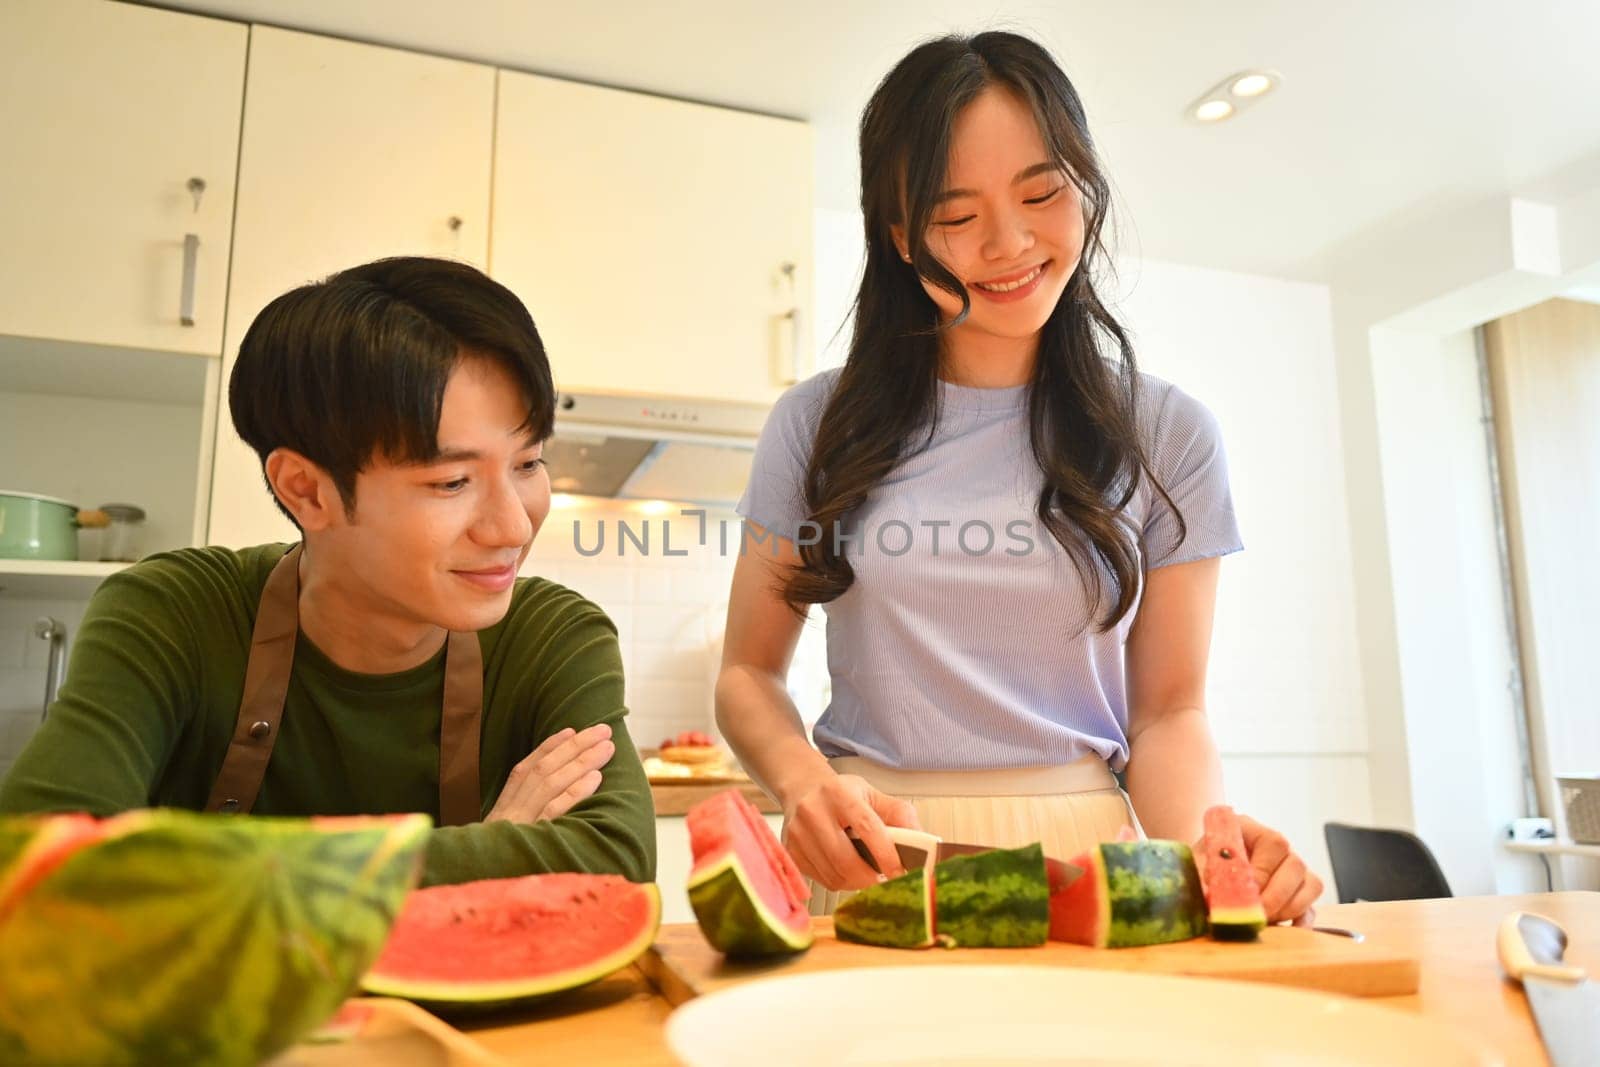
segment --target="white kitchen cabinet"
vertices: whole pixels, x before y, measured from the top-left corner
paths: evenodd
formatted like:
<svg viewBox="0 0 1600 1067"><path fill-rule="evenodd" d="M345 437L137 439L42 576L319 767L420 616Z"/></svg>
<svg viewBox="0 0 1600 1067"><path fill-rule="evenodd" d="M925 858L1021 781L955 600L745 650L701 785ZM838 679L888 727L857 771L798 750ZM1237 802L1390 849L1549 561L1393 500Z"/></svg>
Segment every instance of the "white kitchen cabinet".
<svg viewBox="0 0 1600 1067"><path fill-rule="evenodd" d="M499 72L491 273L528 304L550 355L558 389L632 392L767 402L811 368L812 150L810 128L803 123L510 71Z"/></svg>
<svg viewBox="0 0 1600 1067"><path fill-rule="evenodd" d="M238 198L217 436L209 503L209 543L238 546L296 537L293 528L277 511L263 483L259 459L234 433L227 407L227 376L250 321L273 297L301 284L380 257L423 253L486 265L495 85L491 67L267 27L252 26Z"/></svg>
<svg viewBox="0 0 1600 1067"><path fill-rule="evenodd" d="M0 161L0 231L5 252L0 257L0 334L139 349L220 355L248 29L236 23L105 0L7 0L0 4L0 124L5 146ZM183 307L187 259L192 275L192 308ZM197 201L188 187L193 178L205 184Z"/></svg>

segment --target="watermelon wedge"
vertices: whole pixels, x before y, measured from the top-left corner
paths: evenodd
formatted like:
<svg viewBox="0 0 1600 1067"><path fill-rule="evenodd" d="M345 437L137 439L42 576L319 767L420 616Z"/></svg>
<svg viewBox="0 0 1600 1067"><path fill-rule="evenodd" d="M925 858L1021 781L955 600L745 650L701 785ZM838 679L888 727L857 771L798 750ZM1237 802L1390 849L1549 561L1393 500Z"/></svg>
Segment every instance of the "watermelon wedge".
<svg viewBox="0 0 1600 1067"><path fill-rule="evenodd" d="M1205 935L1207 928L1207 910L1199 876L1190 847L1175 841L1149 840L1108 842L1096 845L1070 862L1087 873L1069 882L1062 867L1049 867L1051 883L1049 906L1051 939L1096 947L1133 947L1187 940Z"/></svg>
<svg viewBox="0 0 1600 1067"><path fill-rule="evenodd" d="M749 800L731 788L692 806L686 817L694 863L688 881L688 895L701 930L711 945L728 956L756 957L795 953L808 949L814 940L808 908L810 892L793 859Z"/></svg>
<svg viewBox="0 0 1600 1067"><path fill-rule="evenodd" d="M1204 880L1212 938L1221 941L1253 941L1258 939L1267 918L1261 899L1254 870L1248 858L1238 817L1230 806L1218 805L1204 812L1202 850L1205 859Z"/></svg>
<svg viewBox="0 0 1600 1067"><path fill-rule="evenodd" d="M323 826L306 819L235 817L161 810L131 812L104 820L75 815L0 819L0 840L9 855L0 882L0 1063L41 1065L205 1064L246 1067L270 1058L330 1016L377 954L407 891L415 883L432 821L423 815L354 818Z"/></svg>
<svg viewBox="0 0 1600 1067"><path fill-rule="evenodd" d="M652 944L660 921L660 896L655 884L634 884L617 875L554 873L433 886L410 893L379 958L360 983L366 993L407 998L441 1014L467 1014L536 1001L596 981L633 962Z"/></svg>

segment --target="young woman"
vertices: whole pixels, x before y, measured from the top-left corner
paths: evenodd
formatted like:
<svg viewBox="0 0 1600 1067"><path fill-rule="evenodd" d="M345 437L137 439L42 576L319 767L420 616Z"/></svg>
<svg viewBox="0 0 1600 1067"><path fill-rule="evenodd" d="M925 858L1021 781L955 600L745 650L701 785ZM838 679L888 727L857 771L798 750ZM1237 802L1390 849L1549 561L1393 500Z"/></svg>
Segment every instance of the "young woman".
<svg viewBox="0 0 1600 1067"><path fill-rule="evenodd" d="M1223 799L1220 762L1206 719L1203 690L1221 556L1240 549L1218 425L1199 401L1137 369L1129 338L1094 289L1110 195L1074 88L1042 46L1010 33L930 40L907 55L878 86L861 120L860 143L866 259L848 362L787 392L765 426L741 508L751 536L735 570L717 700L718 724L746 767L784 805L786 845L818 888L812 910L827 912L839 896L901 870L883 825L919 826L949 839L1008 847L1036 841L1062 859L1130 824L1155 837L1197 841L1204 809ZM1245 819L1247 842L1271 919L1307 922L1322 885L1278 833ZM809 743L783 683L807 607L825 605L832 700ZM862 860L851 839L864 843L881 874Z"/></svg>

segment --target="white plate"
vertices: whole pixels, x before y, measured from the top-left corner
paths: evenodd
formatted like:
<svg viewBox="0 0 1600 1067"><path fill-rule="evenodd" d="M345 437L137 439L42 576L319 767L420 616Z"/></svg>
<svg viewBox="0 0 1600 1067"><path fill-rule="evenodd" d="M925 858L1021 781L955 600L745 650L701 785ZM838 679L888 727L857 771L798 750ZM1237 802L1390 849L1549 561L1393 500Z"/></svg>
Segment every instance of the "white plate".
<svg viewBox="0 0 1600 1067"><path fill-rule="evenodd" d="M692 1067L876 1067L922 1065L1180 1067L1314 1067L1428 1064L1432 1067L1499 1067L1503 1061L1468 1044L1467 1037L1421 1017L1347 998L1249 983L1051 967L974 965L945 967L894 967L829 971L758 980L690 1001L672 1014L666 1029L671 1051Z"/></svg>

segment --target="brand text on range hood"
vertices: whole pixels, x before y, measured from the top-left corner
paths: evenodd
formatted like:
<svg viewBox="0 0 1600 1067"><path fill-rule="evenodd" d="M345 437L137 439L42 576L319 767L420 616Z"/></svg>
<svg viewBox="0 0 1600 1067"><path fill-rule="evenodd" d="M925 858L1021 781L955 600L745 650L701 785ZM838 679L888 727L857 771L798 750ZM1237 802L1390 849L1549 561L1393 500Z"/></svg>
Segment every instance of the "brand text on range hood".
<svg viewBox="0 0 1600 1067"><path fill-rule="evenodd" d="M749 476L754 447L770 408L766 405L722 400L688 400L616 393L559 393L554 431L543 452L555 492L630 499L656 499L729 506L739 499Z"/></svg>

